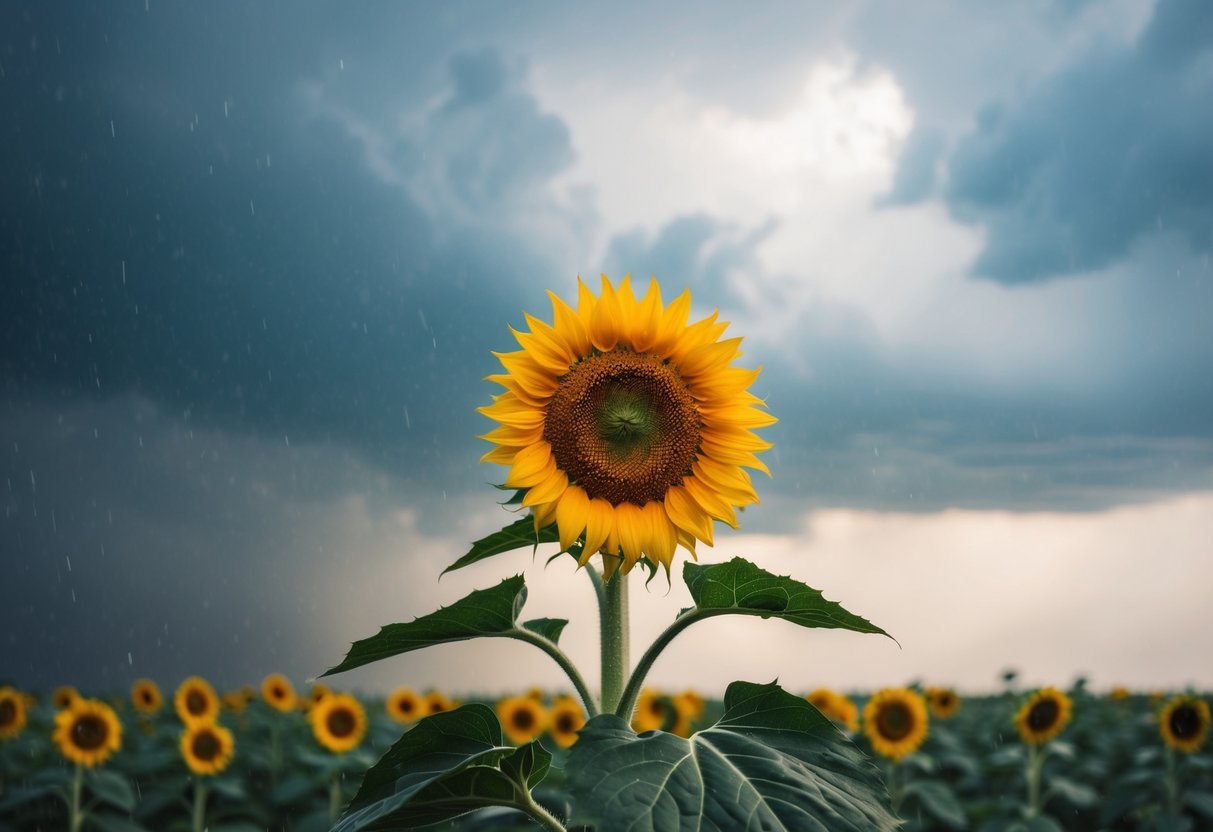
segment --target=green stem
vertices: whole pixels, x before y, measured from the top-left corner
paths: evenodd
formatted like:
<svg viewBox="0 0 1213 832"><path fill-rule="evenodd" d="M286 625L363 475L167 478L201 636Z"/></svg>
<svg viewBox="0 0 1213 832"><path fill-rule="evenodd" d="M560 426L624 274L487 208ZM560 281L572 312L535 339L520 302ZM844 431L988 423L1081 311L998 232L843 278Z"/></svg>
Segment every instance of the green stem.
<svg viewBox="0 0 1213 832"><path fill-rule="evenodd" d="M194 777L194 800L192 814L192 828L193 832L203 832L206 828L205 820L206 814L207 787L206 781L201 777Z"/></svg>
<svg viewBox="0 0 1213 832"><path fill-rule="evenodd" d="M900 807L904 799L904 790L898 775L900 769L897 761L891 761L888 767L888 788L890 796L891 808L894 815L900 815Z"/></svg>
<svg viewBox="0 0 1213 832"><path fill-rule="evenodd" d="M81 801L83 785L84 769L78 762L75 766L75 770L71 788L69 806L69 832L79 832L83 825L84 816L81 807Z"/></svg>
<svg viewBox="0 0 1213 832"><path fill-rule="evenodd" d="M658 656L676 636L693 623L717 615L732 613L738 613L735 609L719 610L705 610L693 609L675 620L647 649L634 669L621 698L614 712L622 718L629 721L644 681L653 664ZM610 712L606 705L604 696L604 712Z"/></svg>
<svg viewBox="0 0 1213 832"><path fill-rule="evenodd" d="M330 826L334 825L338 819L343 801L341 778L341 770L335 769L332 773L330 780L329 799L329 820Z"/></svg>
<svg viewBox="0 0 1213 832"><path fill-rule="evenodd" d="M1028 799L1027 814L1028 818L1036 817L1041 811L1040 790L1041 775L1045 756L1042 746L1035 744L1030 744L1025 773L1027 783Z"/></svg>
<svg viewBox="0 0 1213 832"><path fill-rule="evenodd" d="M626 576L619 571L605 584L604 601L600 610L601 660L601 699L603 712L617 712L620 707L629 663L629 654L628 598Z"/></svg>
<svg viewBox="0 0 1213 832"><path fill-rule="evenodd" d="M601 575L592 564L587 564L585 570L589 577L594 587L599 608L600 614L606 603L606 594L605 585Z"/></svg>
<svg viewBox="0 0 1213 832"><path fill-rule="evenodd" d="M1172 817L1180 815L1179 786L1176 763L1176 754L1174 749L1168 746L1167 750L1167 772L1165 781L1167 800L1168 812Z"/></svg>
<svg viewBox="0 0 1213 832"><path fill-rule="evenodd" d="M527 788L524 786L516 790L519 802L518 807L536 820L544 828L556 832L566 832L566 827L554 816L534 800L533 796Z"/></svg>
<svg viewBox="0 0 1213 832"><path fill-rule="evenodd" d="M517 627L502 634L507 637L522 641L538 647L550 656L564 671L573 684L585 707L590 718L599 714L598 707L580 673L566 654L552 641L534 632Z"/></svg>

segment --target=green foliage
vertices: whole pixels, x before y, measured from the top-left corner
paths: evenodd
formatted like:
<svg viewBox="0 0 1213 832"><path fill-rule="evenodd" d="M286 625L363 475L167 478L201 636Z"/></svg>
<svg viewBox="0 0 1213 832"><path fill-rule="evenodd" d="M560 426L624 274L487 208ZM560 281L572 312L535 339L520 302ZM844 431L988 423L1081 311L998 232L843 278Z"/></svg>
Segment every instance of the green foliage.
<svg viewBox="0 0 1213 832"><path fill-rule="evenodd" d="M411 622L386 625L374 636L355 642L343 662L325 672L323 676L339 673L380 660L434 645L465 640L483 636L507 636L516 631L515 623L528 596L523 577L519 575L503 580L497 587L474 591L464 598L431 614L420 617Z"/></svg>
<svg viewBox="0 0 1213 832"><path fill-rule="evenodd" d="M779 830L804 829L869 831L896 829L897 821L887 808L884 785L877 770L854 745L809 703L775 686L735 682L726 691L723 716L715 725L686 739L658 731L637 736L623 720L610 714L589 721L571 751L567 767L568 782L576 806L573 820L603 830Z"/></svg>
<svg viewBox="0 0 1213 832"><path fill-rule="evenodd" d="M840 628L862 633L889 634L867 620L849 612L836 602L826 600L821 591L788 577L774 575L739 557L720 564L699 564L687 561L684 566L683 576L696 606L679 614L744 614L784 620L808 628Z"/></svg>
<svg viewBox="0 0 1213 832"><path fill-rule="evenodd" d="M366 775L359 791L333 832L353 832L357 830L414 828L453 818L490 805L527 810L530 790L546 776L552 756L536 742L516 749L503 744L500 726L492 710L476 703L424 719L402 737Z"/></svg>
<svg viewBox="0 0 1213 832"><path fill-rule="evenodd" d="M447 567L442 574L474 564L493 556L529 546L533 548L544 543L554 543L559 541L558 532L554 523L535 533L533 518L529 515L519 519L506 527L474 542L469 552Z"/></svg>

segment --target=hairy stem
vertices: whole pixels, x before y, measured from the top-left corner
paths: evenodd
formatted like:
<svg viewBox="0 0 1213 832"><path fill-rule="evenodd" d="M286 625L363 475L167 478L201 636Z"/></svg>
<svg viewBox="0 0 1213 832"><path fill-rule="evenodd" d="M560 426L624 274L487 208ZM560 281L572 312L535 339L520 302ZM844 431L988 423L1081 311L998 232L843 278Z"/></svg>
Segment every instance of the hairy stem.
<svg viewBox="0 0 1213 832"><path fill-rule="evenodd" d="M600 610L601 660L602 677L601 686L602 711L609 713L616 711L619 706L629 665L628 644L629 640L628 601L626 575L618 572L605 584L604 601Z"/></svg>
<svg viewBox="0 0 1213 832"><path fill-rule="evenodd" d="M539 648L549 655L564 671L572 683L583 703L590 718L599 714L597 703L592 696L582 676L570 659L554 642L538 634L520 627L516 627L502 635L531 644Z"/></svg>

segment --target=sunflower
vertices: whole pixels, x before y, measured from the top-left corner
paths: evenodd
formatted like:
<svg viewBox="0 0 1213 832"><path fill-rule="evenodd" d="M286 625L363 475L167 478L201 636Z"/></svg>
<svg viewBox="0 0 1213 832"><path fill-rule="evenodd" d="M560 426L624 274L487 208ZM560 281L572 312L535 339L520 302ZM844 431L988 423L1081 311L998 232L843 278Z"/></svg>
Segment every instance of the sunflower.
<svg viewBox="0 0 1213 832"><path fill-rule="evenodd" d="M296 708L297 700L294 688L290 680L281 673L271 673L262 681L261 688L262 698L270 705L281 712L288 712Z"/></svg>
<svg viewBox="0 0 1213 832"><path fill-rule="evenodd" d="M671 731L680 736L689 737L692 732L694 724L704 714L705 704L703 698L696 691L688 689L672 697L672 702L677 716Z"/></svg>
<svg viewBox="0 0 1213 832"><path fill-rule="evenodd" d="M863 710L864 729L874 751L896 762L917 749L926 739L928 731L928 717L927 706L922 696L915 691L907 688L887 688L879 691L870 698Z"/></svg>
<svg viewBox="0 0 1213 832"><path fill-rule="evenodd" d="M1164 706L1159 716L1159 728L1162 738L1169 747L1184 753L1194 753L1202 746L1208 735L1211 721L1210 708L1206 701L1190 695L1181 695L1173 698Z"/></svg>
<svg viewBox="0 0 1213 832"><path fill-rule="evenodd" d="M545 730L547 722L547 711L541 702L528 695L523 695L500 700L496 705L496 711L506 737L516 745L522 745L535 739Z"/></svg>
<svg viewBox="0 0 1213 832"><path fill-rule="evenodd" d="M98 700L78 698L70 705L56 714L53 740L68 760L86 767L93 767L104 762L121 748L122 726L114 710L108 705Z"/></svg>
<svg viewBox="0 0 1213 832"><path fill-rule="evenodd" d="M20 734L27 722L27 712L25 695L10 686L0 687L0 740L5 740L13 738Z"/></svg>
<svg viewBox="0 0 1213 832"><path fill-rule="evenodd" d="M1035 745L1040 745L1057 736L1070 721L1072 713L1072 702L1064 692L1052 687L1045 687L1033 693L1023 705L1015 716L1015 724L1023 742Z"/></svg>
<svg viewBox="0 0 1213 832"><path fill-rule="evenodd" d="M367 730L368 720L362 704L353 696L347 693L330 693L314 706L308 715L314 735L319 743L333 753L345 753L356 747L362 740Z"/></svg>
<svg viewBox="0 0 1213 832"><path fill-rule="evenodd" d="M576 742L579 730L583 727L586 721L584 712L580 704L572 698L563 696L556 699L552 705L548 715L548 730L550 735L559 747L568 748Z"/></svg>
<svg viewBox="0 0 1213 832"><path fill-rule="evenodd" d="M1125 687L1119 685L1112 688L1109 694L1110 699L1114 701L1121 702L1127 700L1131 694L1129 690Z"/></svg>
<svg viewBox="0 0 1213 832"><path fill-rule="evenodd" d="M247 685L239 689L226 691L222 696L222 707L227 710L237 714L242 714L246 709L249 703L254 699L256 695L252 688Z"/></svg>
<svg viewBox="0 0 1213 832"><path fill-rule="evenodd" d="M804 697L826 717L850 731L858 731L858 708L850 698L829 688L817 688Z"/></svg>
<svg viewBox="0 0 1213 832"><path fill-rule="evenodd" d="M677 720L677 714L673 700L660 691L650 688L644 688L638 696L632 718L632 727L638 733L653 730L664 730L668 727L673 727Z"/></svg>
<svg viewBox="0 0 1213 832"><path fill-rule="evenodd" d="M326 696L332 693L332 689L322 683L314 683L310 690L310 696L303 700L301 704L305 706L309 710L317 704Z"/></svg>
<svg viewBox="0 0 1213 832"><path fill-rule="evenodd" d="M455 707L456 703L444 694L439 691L430 691L425 696L422 710L426 716L450 710Z"/></svg>
<svg viewBox="0 0 1213 832"><path fill-rule="evenodd" d="M52 694L51 699L53 705L56 710L62 710L70 707L73 702L81 698L79 693L76 688L70 685L64 685L55 689Z"/></svg>
<svg viewBox="0 0 1213 832"><path fill-rule="evenodd" d="M751 431L777 421L747 389L761 371L730 366L739 353L740 338L719 340L728 323L717 321L718 312L688 326L691 298L686 290L666 308L656 279L638 301L627 276L616 289L604 275L598 298L580 281L576 311L551 292L553 325L526 315L529 332L513 332L522 350L496 354L507 372L487 378L506 389L478 411L501 425L481 437L496 446L481 459L510 466L505 486L525 491L521 506L531 508L536 531L555 522L563 549L582 541L581 566L600 551L608 578L619 568L626 574L644 557L669 569L678 544L693 553L697 540L712 545L714 519L737 528L736 508L759 502L745 467L770 472L755 454L773 447Z"/></svg>
<svg viewBox="0 0 1213 832"><path fill-rule="evenodd" d="M417 695L412 689L405 687L399 687L390 694L385 703L385 707L388 714L393 720L402 724L409 724L423 717L428 714L425 699Z"/></svg>
<svg viewBox="0 0 1213 832"><path fill-rule="evenodd" d="M194 774L206 776L218 774L228 767L234 753L234 740L231 732L217 723L198 723L188 726L182 735L180 745L181 753L187 765Z"/></svg>
<svg viewBox="0 0 1213 832"><path fill-rule="evenodd" d="M955 715L960 707L960 698L954 689L945 687L928 687L925 692L932 716L942 719L948 719Z"/></svg>
<svg viewBox="0 0 1213 832"><path fill-rule="evenodd" d="M131 700L137 712L146 715L154 715L163 707L164 701L160 688L155 682L149 679L144 678L136 681L132 687Z"/></svg>
<svg viewBox="0 0 1213 832"><path fill-rule="evenodd" d="M220 705L219 700L212 686L203 677L193 676L183 681L176 691L174 697L174 707L181 720L188 725L198 723L213 722L218 716Z"/></svg>

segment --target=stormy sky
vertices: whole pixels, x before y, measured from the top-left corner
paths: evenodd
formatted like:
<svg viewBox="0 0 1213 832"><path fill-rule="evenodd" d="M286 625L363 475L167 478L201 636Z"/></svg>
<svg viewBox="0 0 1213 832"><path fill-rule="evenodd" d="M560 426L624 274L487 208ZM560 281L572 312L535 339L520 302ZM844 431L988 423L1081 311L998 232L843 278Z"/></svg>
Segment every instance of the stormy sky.
<svg viewBox="0 0 1213 832"><path fill-rule="evenodd" d="M513 348L507 326L550 313L545 289L572 296L577 275L657 276L669 298L689 286L700 315L718 307L763 373L755 387L781 421L763 434L776 444L740 533L721 533L706 561L741 554L811 584L893 633L902 643L752 620L710 622L679 640L654 671L655 684L719 692L731 678L866 687L923 679L983 691L1010 665L1030 683L1213 687L1208 590L1213 584L1213 272L1213 9L1198 0L1024 3L662 4L211 4L139 2L107 4L6 3L0 12L0 439L5 509L0 524L0 677L27 688L117 689L146 674L170 687L193 672L230 687L282 670L301 683L339 661L349 642L523 570L533 586L527 614L572 616L564 641L594 679L596 633L588 580L524 551L436 580L470 542L513 519L495 504L501 469L479 463L495 351ZM379 691L398 683L492 693L561 682L554 668L521 644L439 647L341 677L339 683ZM638 650L687 602L683 588L633 587Z"/></svg>

